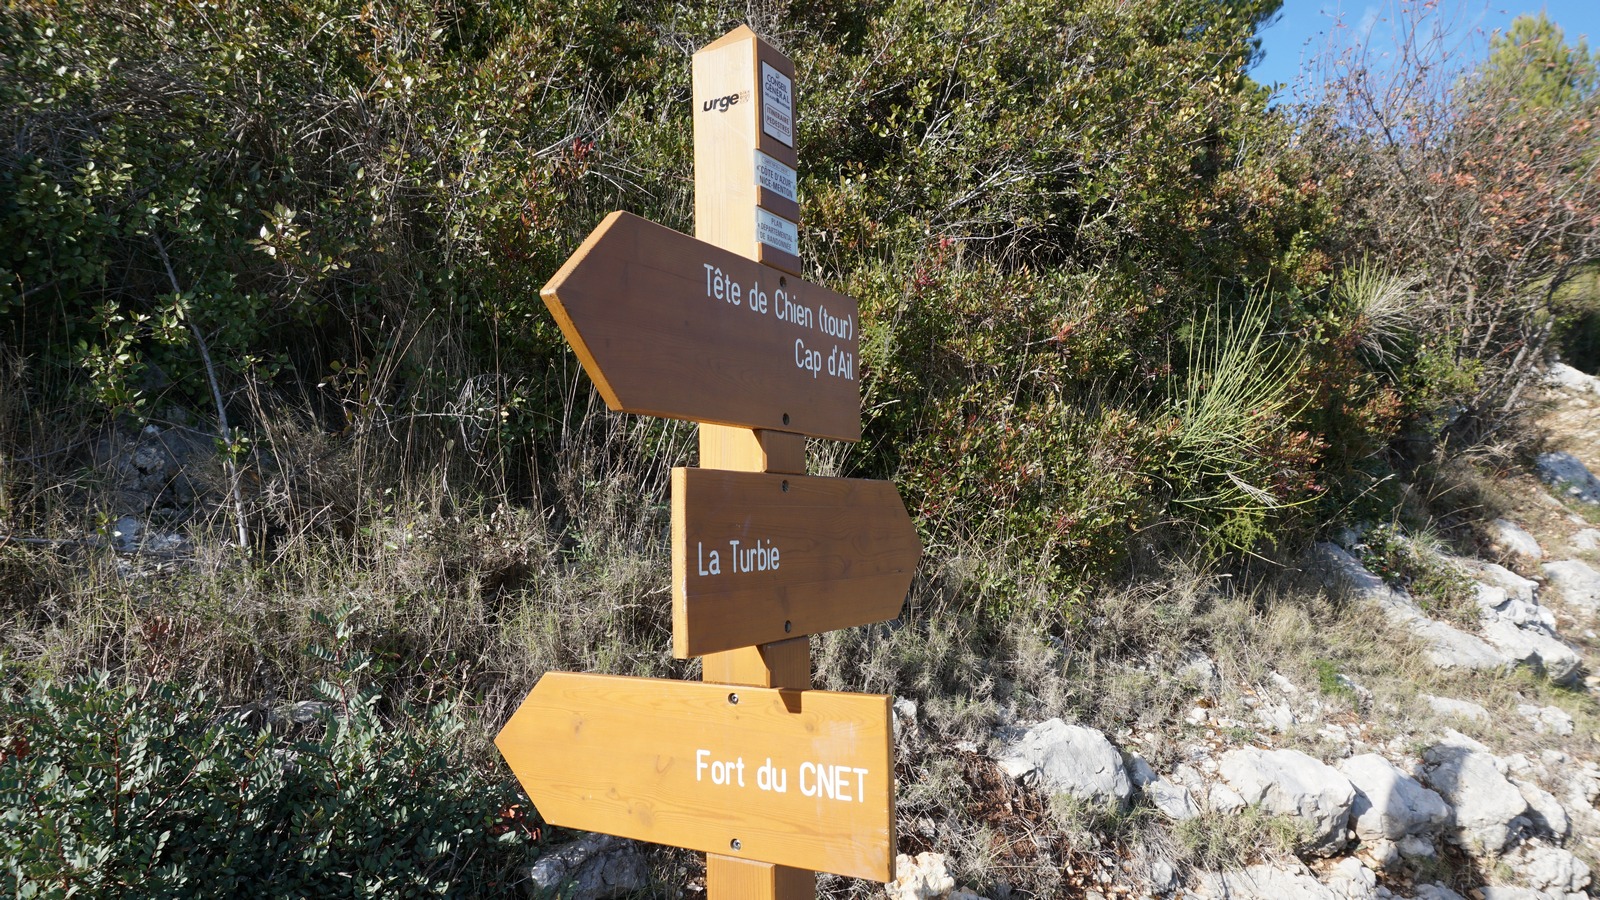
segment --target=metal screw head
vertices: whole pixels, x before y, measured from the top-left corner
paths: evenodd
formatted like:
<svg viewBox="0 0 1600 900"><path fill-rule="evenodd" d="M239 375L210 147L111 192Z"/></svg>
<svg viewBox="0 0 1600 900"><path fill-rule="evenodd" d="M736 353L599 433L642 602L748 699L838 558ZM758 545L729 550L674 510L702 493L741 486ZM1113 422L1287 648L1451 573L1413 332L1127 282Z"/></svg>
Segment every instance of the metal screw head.
<svg viewBox="0 0 1600 900"><path fill-rule="evenodd" d="M782 417L782 421L784 425L790 424L790 416L788 413L784 413Z"/></svg>
<svg viewBox="0 0 1600 900"><path fill-rule="evenodd" d="M781 486L782 492L789 492L789 483L787 480L783 480Z"/></svg>
<svg viewBox="0 0 1600 900"><path fill-rule="evenodd" d="M740 701L739 695L736 693L730 693L728 696L728 702L732 705L737 705Z"/></svg>
<svg viewBox="0 0 1600 900"><path fill-rule="evenodd" d="M792 621L786 620L784 624L784 629L785 633L791 633L793 628Z"/></svg>
<svg viewBox="0 0 1600 900"><path fill-rule="evenodd" d="M730 848L735 851L738 851L742 849L742 845L739 839L735 838L730 841Z"/></svg>

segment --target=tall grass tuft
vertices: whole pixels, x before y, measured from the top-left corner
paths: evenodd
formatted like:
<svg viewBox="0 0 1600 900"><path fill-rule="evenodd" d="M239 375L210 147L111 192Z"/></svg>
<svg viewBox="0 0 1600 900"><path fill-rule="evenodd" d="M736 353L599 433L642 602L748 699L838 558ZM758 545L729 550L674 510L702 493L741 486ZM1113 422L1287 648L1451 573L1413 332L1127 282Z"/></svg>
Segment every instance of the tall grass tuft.
<svg viewBox="0 0 1600 900"><path fill-rule="evenodd" d="M1397 345L1411 334L1421 308L1421 300L1416 291L1419 281L1415 276L1394 273L1364 257L1360 263L1344 270L1336 290L1337 296L1355 317L1355 330L1362 347L1381 365L1390 363Z"/></svg>
<svg viewBox="0 0 1600 900"><path fill-rule="evenodd" d="M1286 491L1287 462L1278 453L1290 431L1289 422L1301 409L1291 386L1304 361L1304 351L1269 334L1271 303L1266 291L1251 292L1235 319L1226 320L1220 302L1210 309L1187 342L1187 371L1166 397L1164 412L1171 428L1164 465L1157 476L1171 488L1173 505L1189 514L1213 547L1246 550L1266 534L1262 527L1275 514L1299 502Z"/></svg>

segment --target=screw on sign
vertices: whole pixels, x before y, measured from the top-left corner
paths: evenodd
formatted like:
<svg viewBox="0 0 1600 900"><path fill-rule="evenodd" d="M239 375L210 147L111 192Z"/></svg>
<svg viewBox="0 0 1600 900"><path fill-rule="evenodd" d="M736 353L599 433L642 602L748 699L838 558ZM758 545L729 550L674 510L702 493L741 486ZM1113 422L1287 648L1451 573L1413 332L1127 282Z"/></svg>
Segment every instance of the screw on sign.
<svg viewBox="0 0 1600 900"><path fill-rule="evenodd" d="M806 477L805 436L851 441L860 439L860 321L856 302L801 278L793 64L743 26L697 52L693 60L697 235L692 238L620 211L607 217L549 282L541 295L599 392L613 410L700 422L700 467L674 469L672 491L674 653L702 657L703 684L557 672L544 675L495 741L546 822L705 851L711 900L811 898L817 871L887 881L894 879L894 789L889 697L812 691L808 635L897 616L922 548L894 485L880 481Z"/></svg>

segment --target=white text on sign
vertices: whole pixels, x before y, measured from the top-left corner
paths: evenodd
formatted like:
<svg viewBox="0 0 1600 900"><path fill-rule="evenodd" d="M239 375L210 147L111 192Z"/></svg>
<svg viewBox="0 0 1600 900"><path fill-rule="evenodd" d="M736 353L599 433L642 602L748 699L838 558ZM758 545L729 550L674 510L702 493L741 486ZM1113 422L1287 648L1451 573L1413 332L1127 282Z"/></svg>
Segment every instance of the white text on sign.
<svg viewBox="0 0 1600 900"><path fill-rule="evenodd" d="M770 292L758 281L746 286L729 277L720 267L705 262L705 297L757 314L770 315L781 321L842 341L853 341L855 325L853 313L842 317L833 314L823 305L812 307L782 287L772 288ZM853 381L857 378L853 351L834 344L828 351L821 350L822 341L809 346L802 337L794 342L794 356L796 367L811 374L814 379L825 373L832 377Z"/></svg>
<svg viewBox="0 0 1600 900"><path fill-rule="evenodd" d="M743 573L775 571L781 567L781 551L770 541L758 539L754 543L729 540L729 555L732 573ZM706 551L702 542L695 542L699 576L722 575L721 555L719 550Z"/></svg>
<svg viewBox="0 0 1600 900"><path fill-rule="evenodd" d="M864 768L805 761L799 765L795 785L802 796L846 802L863 803L866 799L867 779L871 772ZM751 780L753 785L747 782L746 762L742 756L729 760L713 759L710 750L698 749L696 753L696 781L722 786L742 788L754 787L758 790L776 793L787 793L789 789L789 773L786 768L774 766L770 757L760 766L755 768Z"/></svg>

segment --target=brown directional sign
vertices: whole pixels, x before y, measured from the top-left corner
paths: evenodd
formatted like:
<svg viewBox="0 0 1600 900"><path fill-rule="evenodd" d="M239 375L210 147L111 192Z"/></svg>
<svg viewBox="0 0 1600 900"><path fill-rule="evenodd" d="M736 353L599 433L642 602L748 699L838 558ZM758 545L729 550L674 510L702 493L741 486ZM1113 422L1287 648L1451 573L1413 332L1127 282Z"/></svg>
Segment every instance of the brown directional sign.
<svg viewBox="0 0 1600 900"><path fill-rule="evenodd" d="M855 300L632 215L618 211L608 216L543 289L541 295L609 406L620 411L855 441L860 437L859 362L859 315Z"/></svg>
<svg viewBox="0 0 1600 900"><path fill-rule="evenodd" d="M545 674L497 737L495 743L543 817L553 824L753 860L883 881L893 880L894 819L889 698L885 696L730 686L612 676L553 672Z"/></svg>
<svg viewBox="0 0 1600 900"><path fill-rule="evenodd" d="M898 615L921 552L919 537L892 482L679 468L672 475L674 654L689 657L891 619Z"/></svg>

